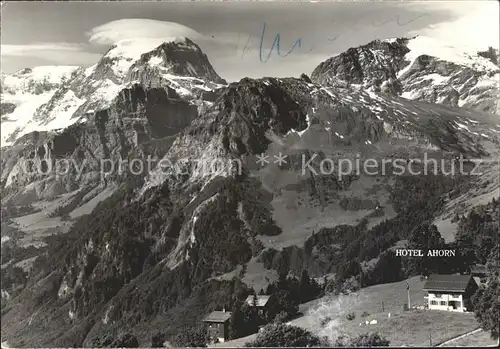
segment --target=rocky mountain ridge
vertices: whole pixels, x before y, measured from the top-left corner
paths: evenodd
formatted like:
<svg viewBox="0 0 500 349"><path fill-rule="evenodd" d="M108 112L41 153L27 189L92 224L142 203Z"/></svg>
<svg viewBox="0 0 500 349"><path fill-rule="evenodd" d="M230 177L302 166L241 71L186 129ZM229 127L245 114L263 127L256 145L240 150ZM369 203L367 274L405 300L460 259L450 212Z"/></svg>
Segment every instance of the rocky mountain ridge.
<svg viewBox="0 0 500 349"><path fill-rule="evenodd" d="M455 107L472 108L498 114L500 110L497 102L500 79L500 69L498 65L498 50L479 52L462 52L460 48L449 47L444 44L426 37L417 36L412 38L403 38L373 41L365 45L350 49L320 64L313 72L311 77L313 81L326 85L359 86L398 95L408 99L425 101Z"/></svg>

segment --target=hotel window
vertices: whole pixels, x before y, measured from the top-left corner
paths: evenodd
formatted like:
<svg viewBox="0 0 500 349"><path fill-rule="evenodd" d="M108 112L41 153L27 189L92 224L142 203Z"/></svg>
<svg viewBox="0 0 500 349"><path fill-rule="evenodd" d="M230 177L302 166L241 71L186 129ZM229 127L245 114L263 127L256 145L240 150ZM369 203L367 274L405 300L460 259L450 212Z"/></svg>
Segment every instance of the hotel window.
<svg viewBox="0 0 500 349"><path fill-rule="evenodd" d="M433 301L435 300L431 301L431 305L437 305L438 304L437 301Z"/></svg>
<svg viewBox="0 0 500 349"><path fill-rule="evenodd" d="M442 306L446 306L446 301L441 301L440 304Z"/></svg>

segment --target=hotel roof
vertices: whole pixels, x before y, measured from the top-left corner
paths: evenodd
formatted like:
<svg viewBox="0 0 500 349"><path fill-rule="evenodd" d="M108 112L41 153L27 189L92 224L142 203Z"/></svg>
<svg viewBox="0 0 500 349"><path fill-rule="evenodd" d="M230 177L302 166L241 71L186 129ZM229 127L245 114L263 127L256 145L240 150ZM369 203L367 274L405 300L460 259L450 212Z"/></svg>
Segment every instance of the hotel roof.
<svg viewBox="0 0 500 349"><path fill-rule="evenodd" d="M451 275L432 274L428 278L423 288L424 291L446 291L461 292L465 292L466 289L471 279L471 275Z"/></svg>

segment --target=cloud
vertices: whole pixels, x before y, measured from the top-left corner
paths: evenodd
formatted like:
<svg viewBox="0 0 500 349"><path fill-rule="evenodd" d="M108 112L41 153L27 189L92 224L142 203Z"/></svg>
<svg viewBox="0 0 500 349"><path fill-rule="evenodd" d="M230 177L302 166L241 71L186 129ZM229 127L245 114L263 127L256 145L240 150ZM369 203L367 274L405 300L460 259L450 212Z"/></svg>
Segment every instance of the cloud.
<svg viewBox="0 0 500 349"><path fill-rule="evenodd" d="M13 45L11 44L1 45L1 53L2 57L32 57L55 62L61 64L68 64L69 60L73 64L87 64L97 61L101 55L97 53L87 52L87 45L81 44L59 42L51 43L39 42L41 43L35 43L23 45Z"/></svg>
<svg viewBox="0 0 500 349"><path fill-rule="evenodd" d="M49 51L70 52L75 52L84 50L85 45L80 44L64 43L33 43L35 44L17 45L1 45L1 49L2 55L11 56L31 56L36 55L36 53Z"/></svg>
<svg viewBox="0 0 500 349"><path fill-rule="evenodd" d="M122 40L141 38L156 38L187 37L194 40L203 38L202 34L186 26L173 22L161 21L146 19L122 19L114 21L95 27L88 32L89 42L95 44L110 45Z"/></svg>
<svg viewBox="0 0 500 349"><path fill-rule="evenodd" d="M418 34L425 36L433 37L447 42L451 45L464 48L468 47L476 49L486 49L489 45L498 49L500 40L499 33L499 14L497 1L480 1L478 2L470 2L456 3L451 9L448 4L437 3L433 3L433 9L442 7L447 9L455 16L451 21L443 22L421 30Z"/></svg>
<svg viewBox="0 0 500 349"><path fill-rule="evenodd" d="M22 45L18 44L12 45L1 45L1 52L2 60L8 59L10 63L17 58L14 57L21 57L38 59L59 64L63 64L90 65L96 63L101 57L103 53L93 52L101 49L93 50L88 46L93 44L109 46L119 41L123 42L132 41L145 41L145 39L156 39L159 45L163 39L170 39L173 37L188 37L194 40L207 42L210 38L206 38L198 32L188 27L172 22L159 21L146 19L122 19L114 21L92 28L87 34L89 43L45 42L38 42Z"/></svg>

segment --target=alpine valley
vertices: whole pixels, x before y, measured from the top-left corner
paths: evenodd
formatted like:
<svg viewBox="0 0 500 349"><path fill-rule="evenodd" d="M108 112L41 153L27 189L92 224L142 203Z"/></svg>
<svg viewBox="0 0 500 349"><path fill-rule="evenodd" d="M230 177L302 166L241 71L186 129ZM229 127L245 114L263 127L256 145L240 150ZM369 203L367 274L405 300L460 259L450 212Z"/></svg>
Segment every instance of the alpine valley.
<svg viewBox="0 0 500 349"><path fill-rule="evenodd" d="M460 272L477 263L486 264L498 242L499 161L500 152L499 51L485 48L484 52L464 52L420 36L371 42L348 50L319 64L309 76L250 79L229 83L219 76L199 46L190 39L119 41L92 67L44 66L26 69L1 77L2 303L2 340L14 347L42 347L121 346L111 340L131 333L141 346L152 346L151 337L160 331L171 344L184 346L179 332L198 328L201 320L214 309L229 308L251 293L268 290L287 277L307 275L323 288L304 302L349 284L358 288L402 280L422 273L421 266L390 258L395 246L410 246L419 233L437 230L442 238L438 242L456 250L458 255L435 267L444 272ZM398 174L392 160L398 159L418 170L424 166L409 159L435 158L439 172L422 175ZM338 174L337 162L374 160L381 171ZM472 222L482 233L463 245ZM69 165L63 176L55 167L63 161ZM154 165L150 172L136 167L149 161ZM380 273L389 261L393 272ZM275 155L286 159L277 165ZM119 168L124 162L136 165ZM168 161L168 168L157 165Z"/></svg>

